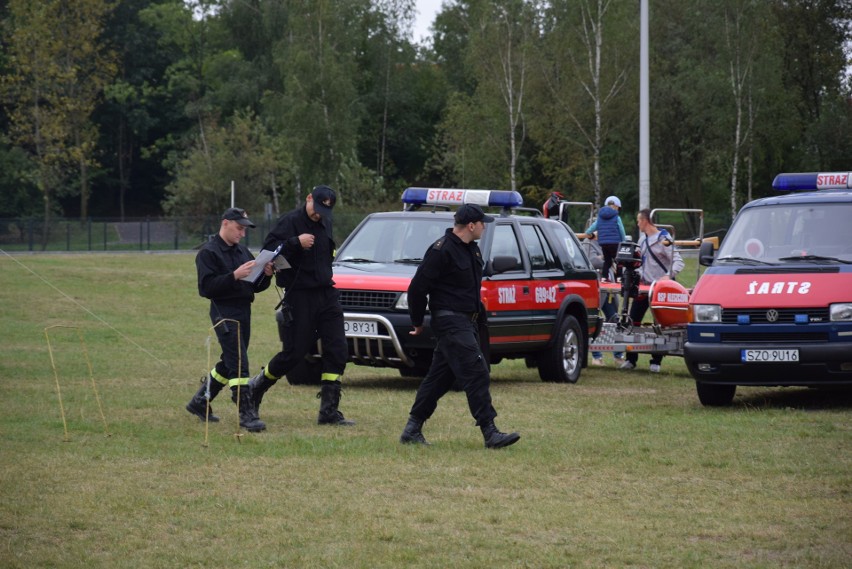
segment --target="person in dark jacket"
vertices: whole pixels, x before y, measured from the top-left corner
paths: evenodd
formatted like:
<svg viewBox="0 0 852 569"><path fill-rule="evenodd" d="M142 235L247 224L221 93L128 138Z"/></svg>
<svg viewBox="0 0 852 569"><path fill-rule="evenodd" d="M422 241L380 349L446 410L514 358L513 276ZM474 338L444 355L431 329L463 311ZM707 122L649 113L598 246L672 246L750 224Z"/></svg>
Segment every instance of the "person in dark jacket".
<svg viewBox="0 0 852 569"><path fill-rule="evenodd" d="M454 217L455 225L428 248L408 288L409 312L413 327L412 336L421 334L428 300L431 317L431 328L437 338L430 369L419 386L409 418L400 438L402 444L429 444L422 433L422 426L433 414L440 398L448 392L457 380L463 385L470 411L483 435L486 448L500 448L514 444L520 437L519 433L502 434L493 423L497 414L492 404L489 369L480 347L477 322L486 316L480 298L480 291L483 267L482 255L476 242L481 236L487 223L493 222L494 218L486 215L478 205L466 204L460 207Z"/></svg>
<svg viewBox="0 0 852 569"><path fill-rule="evenodd" d="M597 239L603 254L603 265L601 269L602 279L608 279L618 250L619 243L626 240L626 233L622 222L619 216L621 205L620 199L615 196L609 196L604 201L605 205L600 209L596 220L586 231L587 235L597 234Z"/></svg>
<svg viewBox="0 0 852 569"><path fill-rule="evenodd" d="M250 382L253 399L258 410L265 392L288 372L301 362L317 339L321 339L322 351L321 400L317 423L328 425L353 425L355 421L347 420L338 409L341 393L341 379L348 357L348 350L345 337L343 313L339 298L339 292L334 286L332 267L335 245L332 238L332 211L336 201L336 194L329 186L321 185L315 187L306 199L306 203L281 217L265 239L264 248L272 251L282 244L281 254L291 267L276 272L276 283L286 291L281 305L282 316L279 320L279 331L282 341L282 349Z"/></svg>
<svg viewBox="0 0 852 569"><path fill-rule="evenodd" d="M269 287L273 271L272 262L265 265L263 272L254 283L242 279L249 276L255 264L254 257L246 247L239 243L245 235L247 227L255 227L245 211L239 208L229 208L223 214L218 234L212 237L200 250L196 257L196 263L199 295L210 300L210 315L222 352L219 360L203 381L201 387L186 406L186 410L203 420L220 421L208 405L227 384L231 388L233 401L238 404L240 425L252 433L261 431L266 427L256 415L248 386L249 376L249 362L247 353L251 332L251 305L257 292L261 292Z"/></svg>

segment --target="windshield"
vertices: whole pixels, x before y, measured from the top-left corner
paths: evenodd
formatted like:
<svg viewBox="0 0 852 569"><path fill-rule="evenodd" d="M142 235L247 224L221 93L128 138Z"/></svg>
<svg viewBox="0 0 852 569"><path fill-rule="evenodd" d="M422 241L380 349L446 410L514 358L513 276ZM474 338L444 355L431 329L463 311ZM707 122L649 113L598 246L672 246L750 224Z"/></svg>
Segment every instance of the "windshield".
<svg viewBox="0 0 852 569"><path fill-rule="evenodd" d="M800 259L804 262L823 262L852 261L852 203L822 203L818 204L790 204L750 208L742 211L724 240L715 258L722 263L728 257L732 262L747 261L765 263L791 262Z"/></svg>
<svg viewBox="0 0 852 569"><path fill-rule="evenodd" d="M362 224L337 254L336 259L339 262L419 263L428 247L446 232L444 231L453 225L452 218L440 216L431 216L405 219L385 217L372 217Z"/></svg>

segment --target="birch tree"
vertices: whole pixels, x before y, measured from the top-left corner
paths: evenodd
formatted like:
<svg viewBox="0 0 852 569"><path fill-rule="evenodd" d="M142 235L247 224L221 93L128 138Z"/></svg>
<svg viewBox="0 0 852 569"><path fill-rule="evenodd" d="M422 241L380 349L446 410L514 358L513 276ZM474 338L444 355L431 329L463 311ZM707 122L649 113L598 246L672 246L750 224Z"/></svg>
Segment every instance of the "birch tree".
<svg viewBox="0 0 852 569"><path fill-rule="evenodd" d="M518 187L518 160L527 132L525 117L525 100L528 83L528 75L532 66L534 45L537 33L538 2L517 0L501 1L492 0L484 3L484 9L476 23L477 32L472 51L472 66L476 71L479 82L478 91L481 96L489 96L484 90L493 89L502 104L503 128L507 149L509 188L516 191Z"/></svg>
<svg viewBox="0 0 852 569"><path fill-rule="evenodd" d="M738 181L742 150L751 139L751 128L756 117L757 110L754 106L751 87L753 74L753 67L757 49L757 37L754 32L754 18L749 17L748 8L752 1L735 2L724 14L724 29L725 45L728 55L728 74L734 109L734 128L731 155L730 186L730 211L732 219L738 211Z"/></svg>
<svg viewBox="0 0 852 569"><path fill-rule="evenodd" d="M549 68L545 76L549 91L557 103L559 110L567 116L579 137L567 136L565 141L580 145L588 160L586 172L592 191L594 203L599 206L602 198L602 152L607 139L608 125L607 114L611 105L624 87L627 79L627 63L620 55L615 43L605 41L605 34L612 5L612 0L579 0L579 20L575 23L572 17L574 3L553 2L554 18L558 25L549 35L552 48ZM564 56L569 69L563 70L560 56Z"/></svg>

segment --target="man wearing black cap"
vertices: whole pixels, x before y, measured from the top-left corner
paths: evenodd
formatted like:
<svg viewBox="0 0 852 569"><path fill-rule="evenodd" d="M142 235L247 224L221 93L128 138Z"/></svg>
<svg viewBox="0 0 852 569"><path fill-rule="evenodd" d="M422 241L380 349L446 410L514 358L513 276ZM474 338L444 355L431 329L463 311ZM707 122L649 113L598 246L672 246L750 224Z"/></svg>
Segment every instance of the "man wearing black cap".
<svg viewBox="0 0 852 569"><path fill-rule="evenodd" d="M329 425L353 425L354 421L347 420L338 409L341 393L341 379L348 357L344 326L343 312L332 277L332 264L335 247L332 237L332 213L336 200L335 192L329 186L321 185L313 189L305 204L279 218L275 226L266 237L263 248L273 250L282 245L281 255L288 261L290 268L276 272L276 284L286 290L281 305L282 309L278 319L282 348L250 382L254 402L258 411L264 393L289 371L302 362L317 338L321 339L322 351L321 400L317 423Z"/></svg>
<svg viewBox="0 0 852 569"><path fill-rule="evenodd" d="M480 347L477 322L485 317L480 298L483 260L476 241L481 237L487 223L493 222L495 218L485 215L479 205L465 204L460 207L454 217L455 225L429 247L408 288L409 313L414 329L410 334L419 335L422 331L427 302L431 313L431 327L437 338L437 342L430 369L418 389L408 422L400 438L400 443L429 445L422 433L422 427L435 411L439 399L449 391L457 379L464 387L471 413L482 432L486 448L501 448L516 443L521 436L517 433L505 434L498 430L494 422L497 413L492 405L489 369Z"/></svg>
<svg viewBox="0 0 852 569"><path fill-rule="evenodd" d="M249 376L249 364L247 354L250 338L251 305L256 292L261 292L269 287L273 270L272 263L268 263L264 268L263 274L254 284L242 279L250 274L255 264L254 257L246 247L240 244L240 240L245 236L247 227L255 228L244 209L230 208L223 213L219 232L202 247L196 257L199 295L210 300L210 317L213 322L222 353L216 365L202 381L201 387L186 406L186 410L202 419L215 422L219 420L207 406L227 384L231 388L233 401L238 404L240 425L252 433L264 430L266 425L257 417L248 386Z"/></svg>

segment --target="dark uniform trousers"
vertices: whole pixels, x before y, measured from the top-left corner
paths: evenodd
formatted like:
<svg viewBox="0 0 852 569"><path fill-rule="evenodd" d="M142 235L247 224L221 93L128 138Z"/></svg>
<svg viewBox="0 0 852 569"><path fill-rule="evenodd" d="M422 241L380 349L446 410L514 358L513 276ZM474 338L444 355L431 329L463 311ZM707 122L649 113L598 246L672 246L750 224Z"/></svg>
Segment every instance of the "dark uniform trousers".
<svg viewBox="0 0 852 569"><path fill-rule="evenodd" d="M241 378L247 381L249 374L249 363L247 353L251 332L251 305L247 303L240 303L230 304L222 302L211 302L210 313L211 321L215 327L216 334L222 351L219 362L215 365L214 374L221 383L227 383L231 380ZM236 323L229 320L236 320L239 324L239 331ZM227 321L215 326L222 319Z"/></svg>
<svg viewBox="0 0 852 569"><path fill-rule="evenodd" d="M348 356L344 327L343 311L339 301L339 291L332 286L306 289L294 289L288 292L286 299L293 317L289 322L278 324L283 346L281 351L272 358L268 365L267 374L279 378L283 376L301 362L318 338L322 341L322 372L325 379L327 373L338 376L343 374Z"/></svg>
<svg viewBox="0 0 852 569"><path fill-rule="evenodd" d="M437 338L437 343L429 371L419 387L410 415L422 421L428 420L435 411L439 399L451 389L456 379L464 386L470 411L478 426L494 419L498 415L493 407L489 389L490 377L487 363L481 351L476 322L463 315L439 316L432 316L431 327Z"/></svg>

